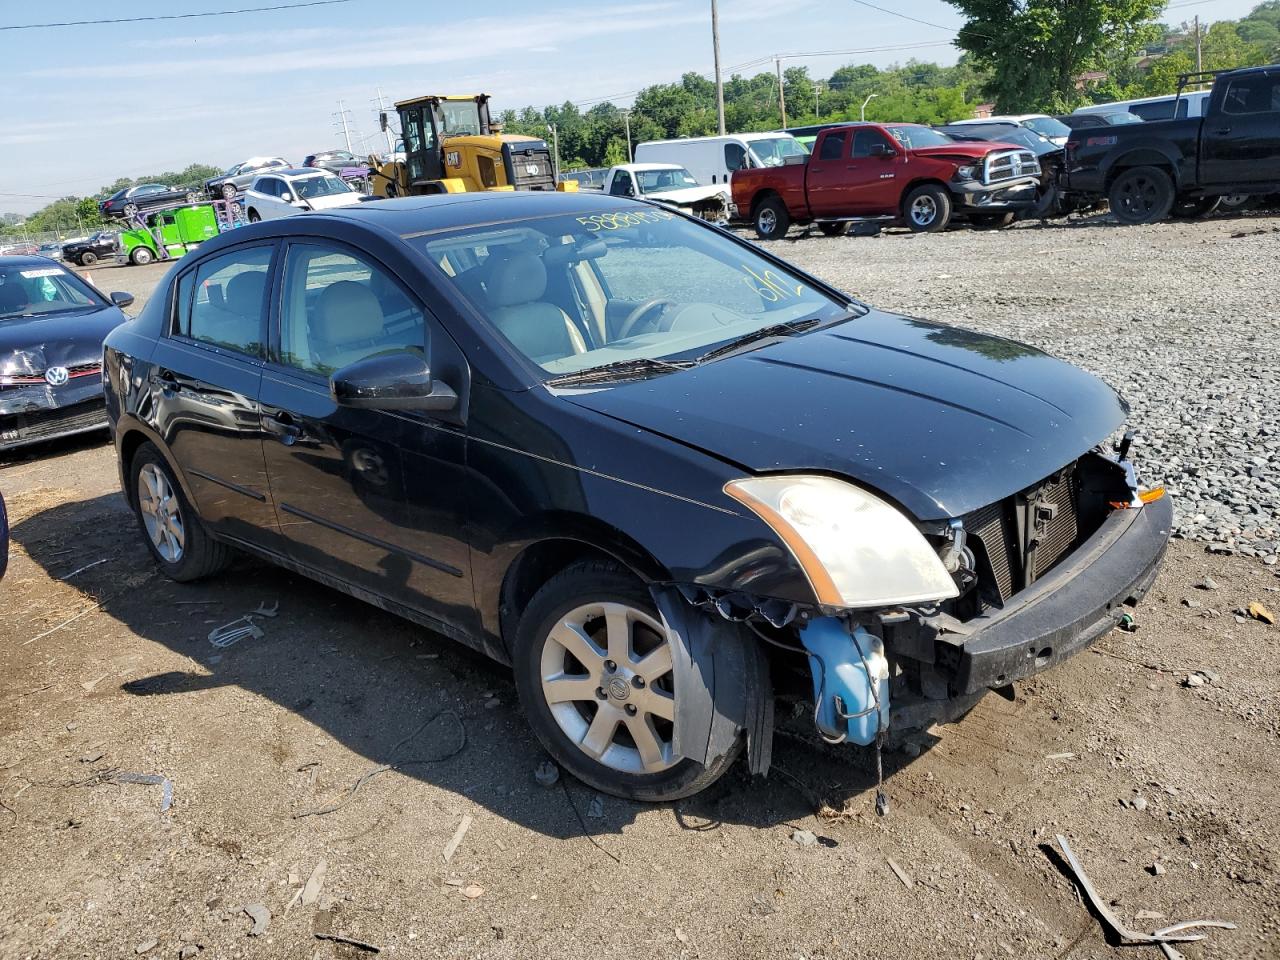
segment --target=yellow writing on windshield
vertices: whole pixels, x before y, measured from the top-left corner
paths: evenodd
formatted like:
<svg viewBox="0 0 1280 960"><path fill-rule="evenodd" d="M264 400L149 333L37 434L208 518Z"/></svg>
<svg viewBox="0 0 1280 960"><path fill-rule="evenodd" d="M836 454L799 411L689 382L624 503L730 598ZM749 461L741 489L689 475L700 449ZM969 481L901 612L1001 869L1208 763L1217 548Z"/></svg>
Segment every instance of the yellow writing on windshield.
<svg viewBox="0 0 1280 960"><path fill-rule="evenodd" d="M759 273L743 263L742 268L749 275L743 278L744 282L767 302L777 302L802 296L806 291L805 287L779 275L773 271L767 269Z"/></svg>

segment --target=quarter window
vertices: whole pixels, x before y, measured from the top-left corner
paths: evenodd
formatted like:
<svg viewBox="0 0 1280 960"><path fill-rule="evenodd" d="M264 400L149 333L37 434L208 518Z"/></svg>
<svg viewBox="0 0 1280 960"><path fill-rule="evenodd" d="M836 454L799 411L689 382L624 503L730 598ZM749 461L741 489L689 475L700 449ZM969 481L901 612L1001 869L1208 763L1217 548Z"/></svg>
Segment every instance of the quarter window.
<svg viewBox="0 0 1280 960"><path fill-rule="evenodd" d="M322 244L299 243L291 245L285 260L284 293L281 315L281 361L288 366L326 376L349 364L376 355L426 350L425 315L384 270L353 254Z"/></svg>
<svg viewBox="0 0 1280 960"><path fill-rule="evenodd" d="M260 355L263 341L264 313L272 247L260 246L235 251L207 260L180 279L178 286L178 307L174 330L176 334L197 341L256 356Z"/></svg>

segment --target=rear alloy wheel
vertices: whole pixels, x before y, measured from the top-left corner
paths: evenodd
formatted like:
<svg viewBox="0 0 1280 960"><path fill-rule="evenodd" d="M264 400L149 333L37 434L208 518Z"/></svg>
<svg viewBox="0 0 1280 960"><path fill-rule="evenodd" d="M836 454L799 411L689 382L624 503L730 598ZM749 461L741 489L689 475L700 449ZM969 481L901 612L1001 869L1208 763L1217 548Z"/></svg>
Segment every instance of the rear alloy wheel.
<svg viewBox="0 0 1280 960"><path fill-rule="evenodd" d="M136 217L139 213L139 208L137 204L133 203L130 203L125 205L122 212L125 217L129 219Z"/></svg>
<svg viewBox="0 0 1280 960"><path fill-rule="evenodd" d="M582 563L563 571L534 594L518 627L513 661L520 698L536 735L554 759L575 777L602 792L633 800L668 801L691 795L710 785L728 769L739 751L733 749L709 767L674 754L673 735L677 704L673 671L673 647L645 587L622 569L608 564Z"/></svg>
<svg viewBox="0 0 1280 960"><path fill-rule="evenodd" d="M904 202L904 218L909 229L915 232L941 232L949 225L952 215L952 201L949 193L939 185L925 184L911 191Z"/></svg>
<svg viewBox="0 0 1280 960"><path fill-rule="evenodd" d="M156 258L148 247L138 246L130 253L130 262L139 266L151 263Z"/></svg>
<svg viewBox="0 0 1280 960"><path fill-rule="evenodd" d="M234 555L230 547L211 538L181 489L164 458L153 445L147 443L138 449L131 463L131 500L148 548L166 576L180 582L196 580L218 572L228 566Z"/></svg>
<svg viewBox="0 0 1280 960"><path fill-rule="evenodd" d="M828 223L819 223L818 228L823 235L829 237L839 237L847 234L850 226L849 222L830 222Z"/></svg>
<svg viewBox="0 0 1280 960"><path fill-rule="evenodd" d="M791 218L785 204L781 198L775 196L764 199L757 207L753 217L753 222L759 239L766 241L780 239L786 235L791 223Z"/></svg>
<svg viewBox="0 0 1280 960"><path fill-rule="evenodd" d="M1143 166L1123 171L1112 184L1108 197L1112 212L1121 223L1128 225L1150 224L1163 220L1172 212L1176 197L1172 180L1167 173L1157 167Z"/></svg>
<svg viewBox="0 0 1280 960"><path fill-rule="evenodd" d="M220 188L223 199L229 201L235 199L237 193L237 189L234 183L224 183Z"/></svg>
<svg viewBox="0 0 1280 960"><path fill-rule="evenodd" d="M1221 197L1206 197L1176 201L1171 211L1172 217L1180 219L1195 219L1209 215L1219 208L1221 201Z"/></svg>

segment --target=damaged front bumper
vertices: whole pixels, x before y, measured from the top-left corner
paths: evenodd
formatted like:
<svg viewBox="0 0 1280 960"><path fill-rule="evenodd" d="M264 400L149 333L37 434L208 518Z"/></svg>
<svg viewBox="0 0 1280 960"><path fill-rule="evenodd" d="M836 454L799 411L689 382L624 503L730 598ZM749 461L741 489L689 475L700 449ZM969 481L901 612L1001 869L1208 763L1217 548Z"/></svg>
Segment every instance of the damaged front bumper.
<svg viewBox="0 0 1280 960"><path fill-rule="evenodd" d="M0 391L0 452L58 437L105 428L107 420L100 377L96 375L78 378L60 387L41 384L7 387Z"/></svg>
<svg viewBox="0 0 1280 960"><path fill-rule="evenodd" d="M965 635L941 633L938 665L951 668L949 692L955 698L1005 686L1050 668L1086 648L1120 623L1126 604L1140 600L1157 576L1172 529L1173 505L1167 495L1140 508L1115 510L1095 533L1052 570L1000 608L963 623Z"/></svg>
<svg viewBox="0 0 1280 960"><path fill-rule="evenodd" d="M951 190L957 206L963 210L1019 210L1034 207L1039 199L1040 181L1034 177L1027 177L1016 180L1005 181L994 184L986 184L976 180L951 184Z"/></svg>

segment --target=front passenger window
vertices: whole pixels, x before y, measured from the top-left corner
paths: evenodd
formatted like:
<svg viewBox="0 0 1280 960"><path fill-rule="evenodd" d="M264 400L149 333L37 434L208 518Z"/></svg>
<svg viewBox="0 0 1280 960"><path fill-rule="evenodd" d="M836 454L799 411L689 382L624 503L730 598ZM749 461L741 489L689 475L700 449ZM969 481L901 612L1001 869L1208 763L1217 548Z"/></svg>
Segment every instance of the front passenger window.
<svg viewBox="0 0 1280 960"><path fill-rule="evenodd" d="M201 263L194 272L194 295L188 303L184 296L189 287L188 274L179 282L179 301L174 333L194 340L256 356L261 353L263 320L269 269L273 247L260 246L231 252Z"/></svg>
<svg viewBox="0 0 1280 960"><path fill-rule="evenodd" d="M291 245L285 260L284 291L281 314L281 360L284 364L326 377L344 366L369 357L409 351L426 352L425 315L385 271L354 255L323 244L297 243Z"/></svg>

